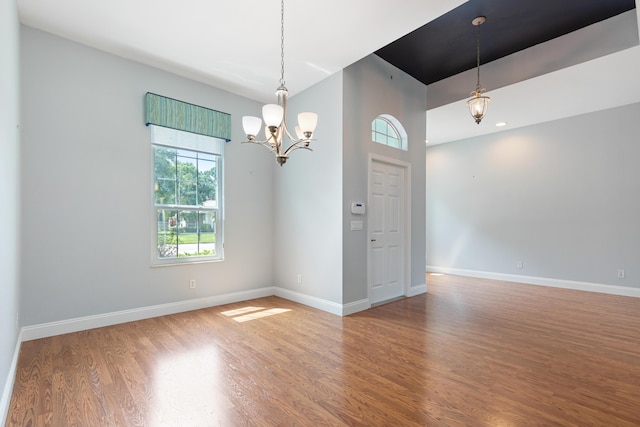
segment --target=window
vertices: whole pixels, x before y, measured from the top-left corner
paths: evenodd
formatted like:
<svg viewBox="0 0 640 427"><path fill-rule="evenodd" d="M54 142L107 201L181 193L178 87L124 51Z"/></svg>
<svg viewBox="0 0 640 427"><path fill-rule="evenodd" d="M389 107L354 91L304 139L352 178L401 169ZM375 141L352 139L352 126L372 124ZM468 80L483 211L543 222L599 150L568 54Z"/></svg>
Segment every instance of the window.
<svg viewBox="0 0 640 427"><path fill-rule="evenodd" d="M407 135L403 127L397 119L390 115L384 114L374 119L371 125L372 137L372 141L395 148L407 151Z"/></svg>
<svg viewBox="0 0 640 427"><path fill-rule="evenodd" d="M154 237L153 264L169 264L222 259L222 165L224 141L220 139L151 125L153 157L153 193Z"/></svg>

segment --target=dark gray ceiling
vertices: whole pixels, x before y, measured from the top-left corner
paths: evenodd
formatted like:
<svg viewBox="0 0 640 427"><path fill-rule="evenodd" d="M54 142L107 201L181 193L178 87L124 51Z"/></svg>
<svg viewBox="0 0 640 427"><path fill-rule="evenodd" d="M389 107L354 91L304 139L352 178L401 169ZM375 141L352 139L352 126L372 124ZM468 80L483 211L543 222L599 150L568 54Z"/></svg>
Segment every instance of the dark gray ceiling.
<svg viewBox="0 0 640 427"><path fill-rule="evenodd" d="M555 38L635 8L635 0L470 0L457 8L375 52L379 56L427 85L476 67L476 29L471 22L476 16L484 16L488 19L480 28L480 57L483 64Z"/></svg>

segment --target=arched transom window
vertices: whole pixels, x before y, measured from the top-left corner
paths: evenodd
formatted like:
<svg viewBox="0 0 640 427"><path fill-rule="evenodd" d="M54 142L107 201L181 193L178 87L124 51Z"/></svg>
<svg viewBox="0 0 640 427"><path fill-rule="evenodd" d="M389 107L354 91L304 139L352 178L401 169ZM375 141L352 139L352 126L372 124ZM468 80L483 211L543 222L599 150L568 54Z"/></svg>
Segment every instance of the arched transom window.
<svg viewBox="0 0 640 427"><path fill-rule="evenodd" d="M407 134L400 122L393 116L386 114L382 114L372 121L371 127L372 135L372 141L395 148L407 151L408 147L407 140Z"/></svg>

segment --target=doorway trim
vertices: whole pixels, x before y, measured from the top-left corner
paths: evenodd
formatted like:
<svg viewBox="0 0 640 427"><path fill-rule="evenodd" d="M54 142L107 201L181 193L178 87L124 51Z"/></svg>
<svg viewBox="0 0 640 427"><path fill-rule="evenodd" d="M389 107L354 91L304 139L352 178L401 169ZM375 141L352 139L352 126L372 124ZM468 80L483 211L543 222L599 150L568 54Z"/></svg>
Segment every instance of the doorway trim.
<svg viewBox="0 0 640 427"><path fill-rule="evenodd" d="M371 207L372 175L372 168L373 162L385 163L391 165L404 169L404 218L403 249L404 253L403 260L403 280L402 287L404 297L410 296L409 292L411 280L411 208L411 163L394 158L374 153L369 153L367 169L367 206ZM372 259L371 231L372 227L371 220L372 217L370 213L367 218L367 299L371 305L371 301Z"/></svg>

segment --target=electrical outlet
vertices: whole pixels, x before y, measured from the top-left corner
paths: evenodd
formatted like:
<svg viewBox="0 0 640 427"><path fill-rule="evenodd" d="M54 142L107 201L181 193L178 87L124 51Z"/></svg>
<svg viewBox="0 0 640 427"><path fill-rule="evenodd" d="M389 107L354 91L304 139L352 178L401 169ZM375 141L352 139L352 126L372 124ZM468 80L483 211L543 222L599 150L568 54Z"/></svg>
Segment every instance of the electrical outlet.
<svg viewBox="0 0 640 427"><path fill-rule="evenodd" d="M625 276L625 271L623 269L619 269L617 272L617 277L620 278L624 278Z"/></svg>
<svg viewBox="0 0 640 427"><path fill-rule="evenodd" d="M517 267L518 269L522 269L523 267L523 261L519 261L521 260L517 261Z"/></svg>
<svg viewBox="0 0 640 427"><path fill-rule="evenodd" d="M195 289L196 287L196 281L195 279L191 279L189 282L189 285L190 289Z"/></svg>
<svg viewBox="0 0 640 427"><path fill-rule="evenodd" d="M301 284L302 282L302 277L299 273L297 276L297 283Z"/></svg>

